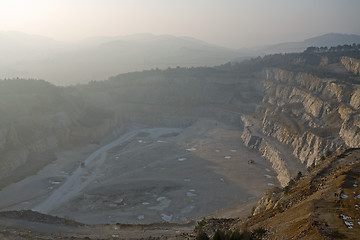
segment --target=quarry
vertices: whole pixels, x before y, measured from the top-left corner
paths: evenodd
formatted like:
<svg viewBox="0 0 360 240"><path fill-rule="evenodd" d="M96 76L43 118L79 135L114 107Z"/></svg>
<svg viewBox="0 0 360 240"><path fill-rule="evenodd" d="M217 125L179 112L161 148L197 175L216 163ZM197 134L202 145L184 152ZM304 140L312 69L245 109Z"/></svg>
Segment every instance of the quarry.
<svg viewBox="0 0 360 240"><path fill-rule="evenodd" d="M252 231L262 228L266 229L269 239L286 239L295 232L290 229L300 229L296 234L300 238L310 232L315 240L326 236L330 239L343 238L355 239L356 233L347 233L348 226L357 233L360 229L359 216L351 213L343 206L358 205L357 194L360 139L360 106L359 47L354 45L354 49L329 52L310 51L296 54L271 55L238 63L229 63L215 67L155 69L119 75L104 81L95 81L88 84L59 88L44 81L24 80L1 81L1 102L0 111L9 113L1 116L0 133L0 177L0 223L4 226L0 236L16 236L12 231L28 232L24 237L44 239L55 237L74 238L133 239L146 238L195 239L194 226L212 237L218 229L246 229ZM278 223L287 211L296 219L296 209L304 205L302 223L290 220L282 224ZM329 208L319 203L322 198L334 205L337 213L325 218L326 211L315 210ZM336 235L331 235L328 226L337 226ZM333 191L347 195L336 200ZM49 230L57 226L64 229L59 233ZM230 221L223 220L214 225L215 220L206 219L234 219ZM16 227L20 220L25 224L22 228ZM334 220L338 214L343 214L341 219ZM103 234L96 235L100 228ZM195 224L203 219L202 224Z"/></svg>

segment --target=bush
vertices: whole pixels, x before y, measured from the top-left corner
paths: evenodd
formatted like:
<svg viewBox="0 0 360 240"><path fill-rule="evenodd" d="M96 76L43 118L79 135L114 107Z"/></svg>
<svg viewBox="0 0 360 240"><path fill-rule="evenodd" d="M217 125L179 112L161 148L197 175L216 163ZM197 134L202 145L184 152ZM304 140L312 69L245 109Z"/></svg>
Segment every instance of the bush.
<svg viewBox="0 0 360 240"><path fill-rule="evenodd" d="M241 233L237 230L233 232L230 231L225 237L225 240L249 240L253 239L251 237L251 233L250 233L247 231L246 231L242 233Z"/></svg>
<svg viewBox="0 0 360 240"><path fill-rule="evenodd" d="M203 226L205 226L205 219L204 219L200 221L199 221L195 227L195 230L202 231Z"/></svg>
<svg viewBox="0 0 360 240"><path fill-rule="evenodd" d="M296 181L300 180L302 176L302 172L300 170L297 174L297 175L295 179Z"/></svg>
<svg viewBox="0 0 360 240"><path fill-rule="evenodd" d="M226 236L225 236L224 232L223 232L219 230L217 230L214 235L212 239L215 240L226 240Z"/></svg>
<svg viewBox="0 0 360 240"><path fill-rule="evenodd" d="M229 240L241 240L242 238L242 233L241 235L239 231L235 231L231 233Z"/></svg>
<svg viewBox="0 0 360 240"><path fill-rule="evenodd" d="M197 240L209 240L209 238L205 232L201 231L197 234L196 239Z"/></svg>
<svg viewBox="0 0 360 240"><path fill-rule="evenodd" d="M285 194L289 193L290 189L295 185L295 183L294 179L291 179L286 187L284 187L284 192Z"/></svg>
<svg viewBox="0 0 360 240"><path fill-rule="evenodd" d="M325 154L326 157L328 157L333 153L329 150L327 150Z"/></svg>
<svg viewBox="0 0 360 240"><path fill-rule="evenodd" d="M266 229L265 229L261 227L260 227L256 229L252 232L252 239L256 240L260 240L264 238L262 237L264 237L266 233Z"/></svg>

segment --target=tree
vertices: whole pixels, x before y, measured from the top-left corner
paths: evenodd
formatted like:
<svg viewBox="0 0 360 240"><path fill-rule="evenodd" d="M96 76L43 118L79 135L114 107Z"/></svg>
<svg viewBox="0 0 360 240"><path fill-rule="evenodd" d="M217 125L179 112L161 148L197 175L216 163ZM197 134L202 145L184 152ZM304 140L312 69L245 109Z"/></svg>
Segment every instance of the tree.
<svg viewBox="0 0 360 240"><path fill-rule="evenodd" d="M197 240L209 240L209 238L205 232L203 231L201 231L197 234L196 239Z"/></svg>
<svg viewBox="0 0 360 240"><path fill-rule="evenodd" d="M297 175L295 179L296 181L300 180L302 176L302 172L300 170L297 174Z"/></svg>

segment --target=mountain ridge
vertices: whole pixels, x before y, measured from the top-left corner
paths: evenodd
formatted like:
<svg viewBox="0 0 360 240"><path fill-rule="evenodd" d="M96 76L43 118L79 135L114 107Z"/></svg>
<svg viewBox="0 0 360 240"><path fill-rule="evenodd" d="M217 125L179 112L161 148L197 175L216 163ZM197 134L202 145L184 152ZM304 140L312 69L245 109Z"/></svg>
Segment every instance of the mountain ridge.
<svg viewBox="0 0 360 240"><path fill-rule="evenodd" d="M230 61L237 62L263 55L277 53L301 52L310 46L309 42L313 42L320 46L321 39L328 41L333 37L344 39L338 42L347 43L349 37L358 39L359 35L330 34L308 39L300 42L277 44L258 48L242 49L233 49L208 43L191 37L166 35L136 34L127 36L97 37L75 43L68 43L41 36L10 32L0 32L0 39L3 56L0 62L1 78L32 78L45 79L57 85L67 85L105 79L116 74L155 68L165 69L169 67L186 67L213 66L225 63Z"/></svg>

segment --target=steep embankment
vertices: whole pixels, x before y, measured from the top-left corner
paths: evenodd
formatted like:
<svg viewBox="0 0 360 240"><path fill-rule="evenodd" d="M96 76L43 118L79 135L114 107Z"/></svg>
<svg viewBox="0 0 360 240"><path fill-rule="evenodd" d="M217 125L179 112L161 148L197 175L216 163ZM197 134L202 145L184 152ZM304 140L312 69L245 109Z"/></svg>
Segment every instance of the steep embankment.
<svg viewBox="0 0 360 240"><path fill-rule="evenodd" d="M237 126L241 126L240 112L249 111L254 111L262 96L262 84L253 76L245 76L236 72L210 68L178 68L161 71L155 70L132 73L117 76L103 82L94 82L76 89L81 97L90 103L100 107L107 107L118 113L125 124L138 123L150 126L160 126L183 127L189 126L197 117L213 118L233 124Z"/></svg>
<svg viewBox="0 0 360 240"><path fill-rule="evenodd" d="M241 221L237 219L229 220L204 220L197 226L208 235L212 235L218 230L225 232L232 230L245 231L255 233L261 233L261 239L357 239L360 232L360 223L359 206L360 192L359 188L360 182L359 174L360 166L360 149L350 149L333 154L325 159L310 171L306 177L299 175L287 188L283 189L276 188L268 191L255 209L253 216L245 220Z"/></svg>
<svg viewBox="0 0 360 240"><path fill-rule="evenodd" d="M345 57L337 60L332 59L332 65L323 62L324 57L318 60L320 65L311 66L310 72L317 72L322 71L330 77L320 77L315 74L295 71L288 66L286 70L279 68L266 68L259 75L265 89L262 101L259 107L260 111L255 114L249 114L243 117L244 125L243 141L249 147L259 150L265 158L269 159L273 164L274 169L278 172L279 181L285 186L292 176L303 169L296 163L296 159L308 167L316 163L321 157L327 153L350 147L360 147L360 86L353 82L359 80L344 62ZM333 73L335 68L342 72L346 72L345 67L351 71L351 81L346 79L350 74L339 76Z"/></svg>
<svg viewBox="0 0 360 240"><path fill-rule="evenodd" d="M355 75L359 75L360 73L360 60L358 59L353 58L349 57L342 57L341 59L341 63L344 65L347 70L355 74Z"/></svg>
<svg viewBox="0 0 360 240"><path fill-rule="evenodd" d="M5 80L0 82L1 95L0 96L0 113L0 151L1 155L0 162L0 177L2 184L19 180L24 176L37 170L55 158L54 152L58 149L88 142L104 136L109 130L117 124L117 119L114 113L104 110L98 109L82 102L70 95L64 92L63 89L56 87L43 81L29 80Z"/></svg>

